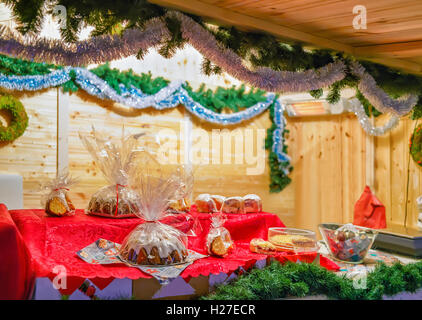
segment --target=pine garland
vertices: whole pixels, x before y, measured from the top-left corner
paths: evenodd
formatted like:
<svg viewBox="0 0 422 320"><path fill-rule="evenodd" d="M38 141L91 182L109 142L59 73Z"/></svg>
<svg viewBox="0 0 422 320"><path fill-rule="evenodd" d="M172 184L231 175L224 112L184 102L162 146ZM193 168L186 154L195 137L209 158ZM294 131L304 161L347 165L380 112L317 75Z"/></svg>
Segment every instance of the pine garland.
<svg viewBox="0 0 422 320"><path fill-rule="evenodd" d="M380 300L385 295L389 296L404 292L413 292L422 287L422 262L405 265L397 263L392 266L378 264L374 271L367 274L366 288L359 289L354 288L352 280L329 271L320 266L305 263L299 264L288 262L283 265L276 261L262 269L254 269L250 272L241 276L232 283L220 286L212 293L200 299L207 300L241 300L245 299L262 300L278 299L290 296L303 297L307 295L325 295L329 298L334 299L361 300Z"/></svg>
<svg viewBox="0 0 422 320"><path fill-rule="evenodd" d="M91 25L95 28L92 35L115 34L129 28L142 28L150 18L163 18L170 32L170 38L160 45L159 53L165 57L171 57L178 49L183 47L186 42L182 35L180 23L177 19L164 17L167 12L165 8L152 4L145 0L127 0L124 4L110 0L82 0L78 1L64 0L6 0L19 24L19 29L23 34L36 32L40 30L41 22L45 14L52 11L55 5L64 5L67 11L66 28L61 30L63 38L70 43L76 41L78 33L84 25ZM348 63L355 58L330 50L304 50L300 44L288 45L281 42L272 35L254 32L244 32L232 27L218 26L205 23L200 17L188 15L215 36L221 46L232 50L250 64L255 67L269 67L275 70L281 70L300 71L319 68L339 59ZM419 101L412 114L412 118L416 119L422 117L422 77L408 74L374 63L366 61L359 61L374 78L380 87L390 95L396 98L411 93L419 95ZM334 103L339 99L339 92L344 87L357 88L357 81L350 74L344 79L334 84L329 88L328 97L329 102ZM217 73L221 72L221 68L212 64L209 60L204 59L203 70L206 74ZM378 113L366 102L368 114ZM311 94L320 95L322 90L314 90ZM146 53L139 51L138 57L142 57Z"/></svg>

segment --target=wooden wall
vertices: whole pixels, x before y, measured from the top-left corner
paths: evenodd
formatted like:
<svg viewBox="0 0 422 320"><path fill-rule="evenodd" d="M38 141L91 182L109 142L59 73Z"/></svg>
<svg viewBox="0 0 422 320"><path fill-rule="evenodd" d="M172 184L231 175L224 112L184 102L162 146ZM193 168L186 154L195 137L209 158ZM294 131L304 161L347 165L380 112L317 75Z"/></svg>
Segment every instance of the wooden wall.
<svg viewBox="0 0 422 320"><path fill-rule="evenodd" d="M40 207L40 197L37 193L40 186L40 181L50 177L54 177L56 172L57 118L57 89L51 89L40 94L32 95L23 95L19 93L14 93L24 105L29 118L29 124L27 129L21 137L10 143L0 143L0 172L16 172L23 176L24 204L25 208Z"/></svg>
<svg viewBox="0 0 422 320"><path fill-rule="evenodd" d="M406 118L401 120L398 126L391 132L381 137L375 138L375 172L376 176L375 185L375 190L379 199L385 204L388 219L387 224L391 224L404 225L406 211L407 209L407 227L416 227L418 212L417 214L416 198L422 194L422 169L411 158L409 152L409 140L415 126L416 121ZM377 121L379 124L385 122L385 116ZM407 204L406 199L407 180L409 182L408 189Z"/></svg>

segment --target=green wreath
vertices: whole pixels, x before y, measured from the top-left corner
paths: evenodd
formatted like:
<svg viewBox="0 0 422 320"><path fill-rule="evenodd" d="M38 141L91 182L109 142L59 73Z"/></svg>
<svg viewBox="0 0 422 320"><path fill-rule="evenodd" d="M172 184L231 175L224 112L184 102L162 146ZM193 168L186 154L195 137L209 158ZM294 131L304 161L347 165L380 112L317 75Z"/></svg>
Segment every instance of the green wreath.
<svg viewBox="0 0 422 320"><path fill-rule="evenodd" d="M7 110L11 113L12 117L10 124L6 127L0 123L0 141L6 141L10 142L16 139L22 135L26 129L28 124L28 117L24 107L20 101L9 95L5 95L0 97L0 110Z"/></svg>
<svg viewBox="0 0 422 320"><path fill-rule="evenodd" d="M420 166L422 166L422 124L419 124L414 130L409 143L410 153L414 161Z"/></svg>

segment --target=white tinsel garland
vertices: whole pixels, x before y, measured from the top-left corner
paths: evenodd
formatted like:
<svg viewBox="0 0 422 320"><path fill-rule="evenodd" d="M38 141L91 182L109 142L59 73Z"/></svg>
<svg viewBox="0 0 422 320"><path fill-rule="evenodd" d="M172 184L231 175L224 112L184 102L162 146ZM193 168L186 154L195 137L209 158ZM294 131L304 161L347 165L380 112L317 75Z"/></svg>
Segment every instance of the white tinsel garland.
<svg viewBox="0 0 422 320"><path fill-rule="evenodd" d="M349 103L347 110L353 112L356 116L361 126L367 134L374 136L380 136L391 130L398 125L399 117L393 114L391 114L390 118L384 125L379 127L375 127L371 122L369 118L366 114L364 108L358 99L354 98L348 101Z"/></svg>

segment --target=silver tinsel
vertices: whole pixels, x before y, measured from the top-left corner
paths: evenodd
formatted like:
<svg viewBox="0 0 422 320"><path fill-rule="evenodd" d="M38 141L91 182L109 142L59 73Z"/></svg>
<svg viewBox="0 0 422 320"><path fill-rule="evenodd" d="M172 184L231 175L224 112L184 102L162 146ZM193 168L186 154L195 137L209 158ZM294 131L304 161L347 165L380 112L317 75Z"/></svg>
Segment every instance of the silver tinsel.
<svg viewBox="0 0 422 320"><path fill-rule="evenodd" d="M377 127L373 126L369 118L366 114L364 108L361 104L359 100L355 98L348 100L349 104L347 110L351 111L356 115L361 126L367 134L374 136L380 136L391 130L398 125L399 117L393 114L391 116L387 122L383 126Z"/></svg>

